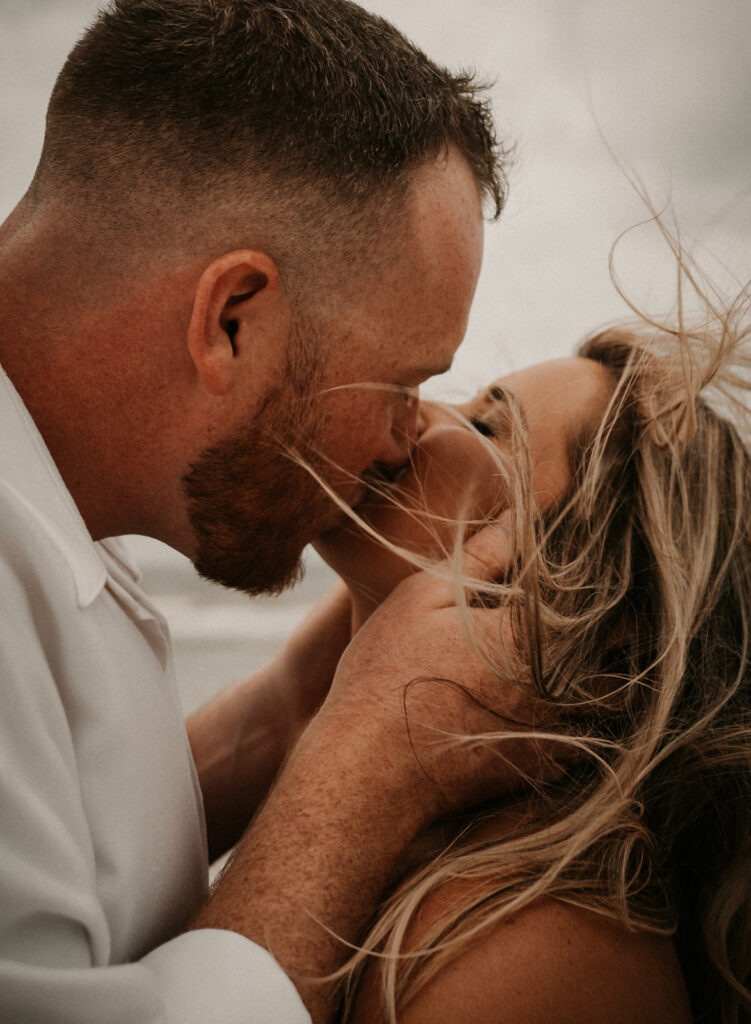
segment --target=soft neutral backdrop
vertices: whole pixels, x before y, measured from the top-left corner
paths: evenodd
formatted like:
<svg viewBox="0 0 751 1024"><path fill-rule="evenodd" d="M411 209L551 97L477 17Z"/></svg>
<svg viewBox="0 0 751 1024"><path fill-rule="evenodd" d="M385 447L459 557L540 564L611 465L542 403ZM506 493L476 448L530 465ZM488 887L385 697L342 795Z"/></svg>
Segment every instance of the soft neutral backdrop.
<svg viewBox="0 0 751 1024"><path fill-rule="evenodd" d="M470 391L489 377L548 356L568 354L586 331L627 311L610 284L607 264L610 247L619 233L644 219L644 210L627 181L623 167L640 174L659 208L671 201L685 239L727 288L748 275L751 232L751 77L748 54L751 31L751 0L372 0L366 6L393 21L433 57L453 67L474 67L492 86L493 105L502 137L515 144L510 201L500 223L488 226L484 267L467 336L451 374L428 387L433 396L453 397ZM250 601L198 582L183 560L154 543L137 542L147 570L146 581L171 620L187 707L192 707L213 688L265 659L328 580L314 558L305 584L277 602ZM96 0L0 0L0 216L7 214L26 188L40 151L46 101L63 57L99 7ZM629 233L615 255L623 285L635 300L658 312L673 302L674 268L655 231L648 227Z"/></svg>

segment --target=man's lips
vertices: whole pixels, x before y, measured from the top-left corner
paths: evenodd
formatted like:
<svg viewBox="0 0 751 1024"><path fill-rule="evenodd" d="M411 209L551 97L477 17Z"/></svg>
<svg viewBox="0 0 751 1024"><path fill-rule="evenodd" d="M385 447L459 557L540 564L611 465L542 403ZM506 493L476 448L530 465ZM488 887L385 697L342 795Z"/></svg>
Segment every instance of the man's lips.
<svg viewBox="0 0 751 1024"><path fill-rule="evenodd" d="M377 468L371 468L364 471L356 482L351 482L350 488L338 490L340 497L352 509L356 511L362 508L388 501L391 495L400 490L404 479L412 467L412 459L415 449L408 460L398 471L386 472ZM347 518L347 512L337 506L337 517L335 525L341 525Z"/></svg>
<svg viewBox="0 0 751 1024"><path fill-rule="evenodd" d="M361 484L363 488L363 497L372 496L386 496L400 489L403 480L410 468L411 463L406 463L400 469L394 472L387 473L377 470L366 471L361 478Z"/></svg>

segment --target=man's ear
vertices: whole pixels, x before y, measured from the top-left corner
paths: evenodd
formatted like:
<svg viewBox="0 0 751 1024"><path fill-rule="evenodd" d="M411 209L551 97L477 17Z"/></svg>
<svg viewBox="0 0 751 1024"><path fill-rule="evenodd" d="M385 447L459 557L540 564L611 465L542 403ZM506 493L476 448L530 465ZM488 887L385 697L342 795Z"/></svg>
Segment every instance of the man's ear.
<svg viewBox="0 0 751 1024"><path fill-rule="evenodd" d="M254 350L263 348L263 358L268 358L270 347L278 351L271 334L281 333L286 336L287 327L283 309L278 270L273 260L265 253L249 250L237 250L222 255L205 268L198 282L188 332L188 345L191 357L204 387L210 394L223 395L230 391L239 372L246 375L250 360L261 353Z"/></svg>

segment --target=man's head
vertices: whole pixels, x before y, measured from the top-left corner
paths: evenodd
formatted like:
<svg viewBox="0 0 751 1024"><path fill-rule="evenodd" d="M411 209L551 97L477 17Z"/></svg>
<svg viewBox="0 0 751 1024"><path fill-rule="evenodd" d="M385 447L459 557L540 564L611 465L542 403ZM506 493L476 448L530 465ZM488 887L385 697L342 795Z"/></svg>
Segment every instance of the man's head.
<svg viewBox="0 0 751 1024"><path fill-rule="evenodd" d="M295 579L302 547L344 517L339 503L355 504L367 494L362 475L391 475L407 463L416 430L416 393L423 380L447 369L463 336L480 267L482 248L482 221L480 201L473 175L462 157L450 149L445 159L420 167L410 185L399 244L383 247L383 264L350 288L340 288L312 319L299 309L290 330L286 362L260 408L204 452L191 467L185 481L196 544L194 560L199 571L210 578L250 592L277 590ZM231 355L227 345L217 359L218 344L206 346L207 360L239 388L251 374L242 372L242 361L252 364L251 332L241 323L236 333L236 351ZM252 318L252 299L242 315Z"/></svg>
<svg viewBox="0 0 751 1024"><path fill-rule="evenodd" d="M59 76L49 106L45 144L31 195L43 198L56 195L95 216L100 232L132 243L220 253L230 248L257 247L259 236L287 282L303 283L324 253L350 265L398 215L411 170L451 145L464 156L495 215L501 211L505 184L488 109L468 75L456 76L432 62L388 23L347 0L112 0L73 50Z"/></svg>
<svg viewBox="0 0 751 1024"><path fill-rule="evenodd" d="M338 461L350 475L404 458L403 427L393 399L353 398L352 383L412 385L448 362L461 337L477 275L480 199L488 200L495 216L502 209L505 181L488 109L469 76L455 76L431 62L391 26L346 0L114 0L73 50L52 94L43 154L24 208L44 212L67 247L57 287L90 307L97 321L98 388L111 365L100 344L108 337L114 361L162 362L135 398L129 367L127 400L141 402L130 423L154 417L154 394L167 410L140 449L128 446L123 402L110 430L124 429L106 453L124 451L153 511L165 465L192 480L194 466L211 467L201 456L243 438L289 432L282 420L307 424L304 432L325 465ZM265 479L273 507L275 465L282 485L288 463L256 437L248 450L268 464L235 463L236 483L253 509L253 480ZM188 550L178 522L167 529L144 512L141 528ZM285 531L289 516L280 497L276 524L267 516L264 529ZM299 551L319 522L310 515L294 542ZM348 501L357 495L341 478L334 488ZM98 321L117 296L120 316ZM224 485L214 459L212 493ZM447 294L454 294L459 307L446 310ZM195 489L188 500L195 530ZM209 564L208 573L230 581ZM148 482L141 470L155 467Z"/></svg>

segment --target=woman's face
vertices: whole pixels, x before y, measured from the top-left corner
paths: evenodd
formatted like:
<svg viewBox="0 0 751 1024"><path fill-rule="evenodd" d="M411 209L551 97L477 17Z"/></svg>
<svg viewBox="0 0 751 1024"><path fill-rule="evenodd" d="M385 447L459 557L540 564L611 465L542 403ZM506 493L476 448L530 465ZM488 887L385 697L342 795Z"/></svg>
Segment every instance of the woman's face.
<svg viewBox="0 0 751 1024"><path fill-rule="evenodd" d="M510 453L512 405L523 422L531 464L534 495L539 509L548 508L564 495L570 482L570 450L573 442L586 441L602 417L613 389L612 377L599 363L581 357L545 362L502 377L466 403L447 407L423 401L418 410L418 439L410 465L393 494L381 494L377 484L357 508L357 513L383 538L431 561L450 551L457 538L457 523L466 524L465 535L508 507L506 479L491 449ZM388 549L351 520L318 538L315 545L320 554L360 598L375 606L416 566Z"/></svg>

